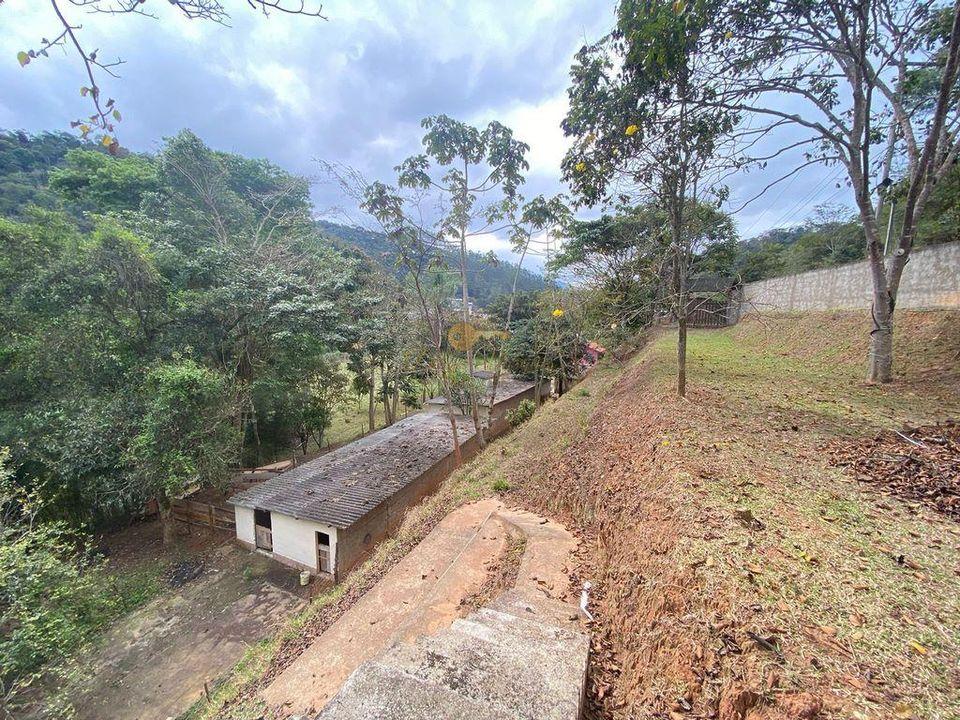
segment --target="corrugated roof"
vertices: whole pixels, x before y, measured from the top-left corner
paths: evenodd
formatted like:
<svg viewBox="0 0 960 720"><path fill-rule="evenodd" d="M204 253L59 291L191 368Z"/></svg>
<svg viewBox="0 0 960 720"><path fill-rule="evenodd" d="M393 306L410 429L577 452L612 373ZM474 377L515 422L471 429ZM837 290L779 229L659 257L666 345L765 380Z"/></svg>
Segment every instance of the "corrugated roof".
<svg viewBox="0 0 960 720"><path fill-rule="evenodd" d="M285 472L274 478L232 497L228 502L239 506L273 511L301 519L313 520L341 528L348 527L452 453L452 433L448 416L441 413L418 413L363 438ZM475 434L472 421L461 417L457 422L459 441L463 443Z"/></svg>
<svg viewBox="0 0 960 720"><path fill-rule="evenodd" d="M494 404L497 405L533 388L535 383L515 378L503 372L498 382ZM492 387L492 377L493 373L489 371L478 370L473 373L477 377L486 381L486 388L483 396L480 400L480 405L486 405L489 401L489 394ZM428 400L426 404L435 405L441 405L446 403L445 396L436 396Z"/></svg>

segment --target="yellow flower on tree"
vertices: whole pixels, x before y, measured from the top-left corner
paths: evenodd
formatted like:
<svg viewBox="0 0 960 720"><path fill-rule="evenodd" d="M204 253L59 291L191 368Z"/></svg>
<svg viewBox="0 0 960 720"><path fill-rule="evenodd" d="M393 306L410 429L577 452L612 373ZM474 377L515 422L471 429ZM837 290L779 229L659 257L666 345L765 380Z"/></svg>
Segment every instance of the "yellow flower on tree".
<svg viewBox="0 0 960 720"><path fill-rule="evenodd" d="M563 309L559 308L557 308L553 310L552 314L554 318L558 318L563 317L564 313Z"/></svg>
<svg viewBox="0 0 960 720"><path fill-rule="evenodd" d="M628 136L633 136L637 132L639 128L636 124L632 124L626 128L625 133Z"/></svg>
<svg viewBox="0 0 960 720"><path fill-rule="evenodd" d="M577 172L582 172L586 170L586 166L585 162L581 161L581 162L576 163L575 168Z"/></svg>

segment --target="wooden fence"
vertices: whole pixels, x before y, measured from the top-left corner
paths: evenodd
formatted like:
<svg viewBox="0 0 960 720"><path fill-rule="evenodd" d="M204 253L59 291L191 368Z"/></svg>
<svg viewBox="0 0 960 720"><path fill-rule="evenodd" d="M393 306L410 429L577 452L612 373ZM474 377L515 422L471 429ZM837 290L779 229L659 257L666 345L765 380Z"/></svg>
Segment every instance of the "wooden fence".
<svg viewBox="0 0 960 720"><path fill-rule="evenodd" d="M188 524L226 530L235 530L235 514L232 506L222 503L215 503L201 502L188 499L178 499L172 503L172 513L174 520Z"/></svg>
<svg viewBox="0 0 960 720"><path fill-rule="evenodd" d="M208 488L194 491L184 497L174 500L172 504L172 512L174 520L192 525L225 530L235 530L235 512L233 506L226 503L229 497L259 484L278 475L277 471L258 469L253 471L244 471L236 473L230 480L228 490L222 491Z"/></svg>

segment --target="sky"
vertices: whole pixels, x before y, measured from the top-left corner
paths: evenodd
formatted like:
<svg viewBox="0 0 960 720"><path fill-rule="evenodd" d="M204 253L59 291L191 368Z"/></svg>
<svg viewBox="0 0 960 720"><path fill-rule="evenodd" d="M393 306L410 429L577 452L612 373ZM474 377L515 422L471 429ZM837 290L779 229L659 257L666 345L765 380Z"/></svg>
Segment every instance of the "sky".
<svg viewBox="0 0 960 720"><path fill-rule="evenodd" d="M214 149L265 158L294 173L317 178L312 191L317 212L334 221L365 223L332 183L322 181L317 160L350 165L372 180L392 181L394 165L420 149L421 118L440 113L480 126L496 118L531 146L525 196L563 192L559 166L567 145L559 125L567 108L568 73L574 54L584 43L598 40L613 24L613 0L378 0L325 0L326 20L253 12L244 0L223 0L231 15L229 27L185 18L163 0L150 0L144 6L157 17L93 15L62 0L62 9L73 24L82 24L82 40L104 60L123 59L119 79L104 81L104 92L115 98L124 118L117 131L123 145L137 151L157 151L163 139L189 127ZM69 130L70 121L91 112L78 90L87 81L76 56L55 51L21 69L15 56L59 32L50 4L36 0L5 0L0 5L0 129ZM801 222L819 202L847 202L850 193L831 182L837 170L813 167L777 187L736 215L741 237L750 238L767 229ZM770 171L743 174L730 180L733 207L774 178ZM486 234L473 239L473 250L511 257L507 238Z"/></svg>

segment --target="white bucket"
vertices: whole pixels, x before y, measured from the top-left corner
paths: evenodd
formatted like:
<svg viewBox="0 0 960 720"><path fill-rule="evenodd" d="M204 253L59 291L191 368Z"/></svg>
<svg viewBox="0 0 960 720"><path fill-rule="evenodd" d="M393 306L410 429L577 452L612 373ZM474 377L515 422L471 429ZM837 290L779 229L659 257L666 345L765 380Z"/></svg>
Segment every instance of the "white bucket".
<svg viewBox="0 0 960 720"><path fill-rule="evenodd" d="M305 570L300 572L300 586L306 586L310 583L311 573Z"/></svg>

